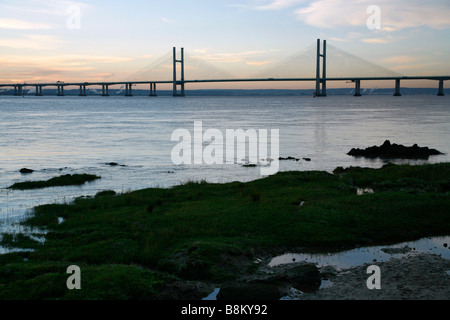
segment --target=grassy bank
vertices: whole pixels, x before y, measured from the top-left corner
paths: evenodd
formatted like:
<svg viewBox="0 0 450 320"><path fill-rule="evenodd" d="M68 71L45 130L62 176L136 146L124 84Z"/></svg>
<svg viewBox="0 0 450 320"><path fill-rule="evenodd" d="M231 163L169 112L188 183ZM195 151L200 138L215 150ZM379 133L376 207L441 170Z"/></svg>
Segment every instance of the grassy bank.
<svg viewBox="0 0 450 320"><path fill-rule="evenodd" d="M168 189L147 189L120 195L107 191L93 198L79 198L71 205L44 205L36 208L35 214L26 221L26 225L44 227L49 230L46 243L34 245L35 252L16 253L0 256L0 299L31 298L81 298L92 299L167 298L170 293L167 288L179 280L191 280L212 282L219 284L255 270L254 258L260 255L298 249L313 251L324 250L330 251L359 246L411 240L426 236L450 234L450 163L419 166L404 166L388 165L380 169L338 168L333 175L325 172L282 172L270 177L247 183L234 182L226 184L190 183ZM80 266L83 273L83 290L69 291L66 287L66 268L74 264ZM8 238L8 245L30 247L29 240L18 241ZM355 195L358 187L373 188L374 194ZM58 224L58 217L64 218L64 223Z"/></svg>

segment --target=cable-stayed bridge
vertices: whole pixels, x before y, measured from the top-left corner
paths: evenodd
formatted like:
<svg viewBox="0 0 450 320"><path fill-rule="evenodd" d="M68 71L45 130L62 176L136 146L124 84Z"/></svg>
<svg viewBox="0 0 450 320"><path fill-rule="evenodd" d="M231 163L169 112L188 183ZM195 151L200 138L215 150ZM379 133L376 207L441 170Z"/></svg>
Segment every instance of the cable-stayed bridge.
<svg viewBox="0 0 450 320"><path fill-rule="evenodd" d="M79 87L79 96L87 96L86 87L102 87L102 96L110 96L109 89L112 85L123 90L125 96L133 96L133 86L142 85L149 85L149 96L157 96L157 84L171 84L174 96L185 96L186 84L193 83L246 82L303 81L315 83L314 96L321 97L327 96L327 81L338 81L353 82L355 85L354 96L361 96L361 81L392 80L394 85L393 96L401 96L400 87L401 81L410 80L434 80L438 82L438 96L444 96L444 81L450 80L450 75L410 76L405 76L355 56L318 39L317 43L254 74L246 76L236 76L226 70L220 68L196 55L175 48L138 72L123 81L75 82L31 83L0 84L0 87L14 87L14 95L22 96L26 88L35 87L35 96L42 96L44 87L57 87L57 96L64 96L64 88L74 86Z"/></svg>

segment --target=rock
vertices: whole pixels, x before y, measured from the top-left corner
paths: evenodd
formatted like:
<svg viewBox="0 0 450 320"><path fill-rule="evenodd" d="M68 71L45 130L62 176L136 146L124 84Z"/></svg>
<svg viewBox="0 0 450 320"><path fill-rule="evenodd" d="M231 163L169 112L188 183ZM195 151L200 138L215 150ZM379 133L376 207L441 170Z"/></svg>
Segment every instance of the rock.
<svg viewBox="0 0 450 320"><path fill-rule="evenodd" d="M314 292L319 289L321 282L321 275L315 264L307 263L296 263L269 268L270 272L263 275L259 273L257 276L230 283L223 284L217 297L218 300L277 300L286 295L291 288L304 292Z"/></svg>
<svg viewBox="0 0 450 320"><path fill-rule="evenodd" d="M268 279L272 282L285 283L294 288L301 291L306 292L313 292L320 288L321 280L321 276L319 271L317 267L313 264L299 264L292 267L287 268L283 268L284 270L276 275Z"/></svg>
<svg viewBox="0 0 450 320"><path fill-rule="evenodd" d="M221 287L219 292L217 296L217 300L279 300L282 296L282 292L278 286L264 283L231 283L229 284L225 284Z"/></svg>
<svg viewBox="0 0 450 320"><path fill-rule="evenodd" d="M307 161L311 161L311 158L303 158L303 160Z"/></svg>
<svg viewBox="0 0 450 320"><path fill-rule="evenodd" d="M100 192L99 192L94 196L96 197L109 196L113 196L117 195L115 191L111 190L105 190Z"/></svg>
<svg viewBox="0 0 450 320"><path fill-rule="evenodd" d="M280 161L285 160L290 160L299 161L300 159L290 156L286 157L288 158L280 157L279 158Z"/></svg>
<svg viewBox="0 0 450 320"><path fill-rule="evenodd" d="M386 140L381 146L375 146L369 147L365 149L354 148L350 150L347 154L353 156L359 156L371 158L389 158L412 159L428 159L429 156L434 155L444 154L439 151L435 149L431 149L427 147L419 147L416 143L412 147L408 147L401 145L395 144L391 144L390 140Z"/></svg>
<svg viewBox="0 0 450 320"><path fill-rule="evenodd" d="M29 174L34 172L35 171L27 168L22 168L21 170L20 168L20 173L25 174Z"/></svg>
<svg viewBox="0 0 450 320"><path fill-rule="evenodd" d="M118 163L114 162L109 162L111 163L106 163L107 165L112 166L118 166Z"/></svg>

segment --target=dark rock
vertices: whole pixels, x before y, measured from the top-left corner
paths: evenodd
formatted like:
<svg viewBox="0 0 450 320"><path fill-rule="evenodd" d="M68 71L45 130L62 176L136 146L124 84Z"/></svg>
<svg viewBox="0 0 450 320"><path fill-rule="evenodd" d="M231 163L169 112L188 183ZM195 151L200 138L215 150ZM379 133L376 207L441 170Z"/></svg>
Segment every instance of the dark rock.
<svg viewBox="0 0 450 320"><path fill-rule="evenodd" d="M103 190L105 191L98 192L95 197L112 196L113 196L117 195L115 191L111 190Z"/></svg>
<svg viewBox="0 0 450 320"><path fill-rule="evenodd" d="M286 158L282 157L279 157L279 159L280 161L285 160L290 160L299 161L300 159L290 156Z"/></svg>
<svg viewBox="0 0 450 320"><path fill-rule="evenodd" d="M303 160L307 161L311 161L311 158L303 158Z"/></svg>
<svg viewBox="0 0 450 320"><path fill-rule="evenodd" d="M319 271L317 267L313 264L300 264L288 268L284 268L275 275L269 278L268 281L272 283L284 283L298 290L305 292L313 292L320 288L321 280L321 276Z"/></svg>
<svg viewBox="0 0 450 320"><path fill-rule="evenodd" d="M114 162L109 162L111 163L107 163L107 165L112 166L118 166L118 163Z"/></svg>
<svg viewBox="0 0 450 320"><path fill-rule="evenodd" d="M416 143L411 147L395 144L391 144L390 140L386 140L381 146L375 146L369 147L365 149L354 148L350 150L347 154L353 156L359 156L371 158L389 158L412 159L428 159L429 156L433 155L437 155L444 154L439 151L435 149L431 149L427 147L419 147Z"/></svg>
<svg viewBox="0 0 450 320"><path fill-rule="evenodd" d="M282 292L278 286L269 284L261 283L230 283L222 286L217 296L217 300L279 300L282 296Z"/></svg>
<svg viewBox="0 0 450 320"><path fill-rule="evenodd" d="M21 168L23 169L20 169L20 173L25 174L29 174L34 172L34 170L29 169L25 168Z"/></svg>

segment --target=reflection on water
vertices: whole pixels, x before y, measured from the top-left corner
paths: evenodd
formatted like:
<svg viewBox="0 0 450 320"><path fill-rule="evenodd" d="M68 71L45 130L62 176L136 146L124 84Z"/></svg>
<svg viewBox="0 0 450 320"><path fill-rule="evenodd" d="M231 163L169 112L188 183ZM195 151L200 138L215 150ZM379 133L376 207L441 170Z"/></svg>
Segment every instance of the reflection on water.
<svg viewBox="0 0 450 320"><path fill-rule="evenodd" d="M291 263L294 261L299 262L306 262L313 263L320 267L332 266L339 270L362 265L367 263L387 261L392 258L399 258L413 254L424 253L430 253L439 255L446 259L450 259L450 236L441 237L425 238L416 241L406 242L388 246L378 246L364 247L346 251L334 253L318 254L288 253L274 258L270 261L269 266L274 266Z"/></svg>

